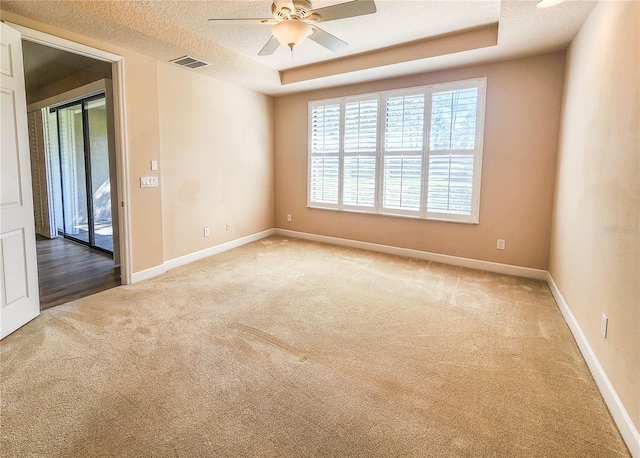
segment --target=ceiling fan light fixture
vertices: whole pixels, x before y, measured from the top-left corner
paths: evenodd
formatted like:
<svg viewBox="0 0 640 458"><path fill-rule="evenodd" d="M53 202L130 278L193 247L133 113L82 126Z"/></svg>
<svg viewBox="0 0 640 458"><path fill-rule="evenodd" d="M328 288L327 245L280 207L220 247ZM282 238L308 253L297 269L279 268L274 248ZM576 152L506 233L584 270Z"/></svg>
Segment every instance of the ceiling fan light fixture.
<svg viewBox="0 0 640 458"><path fill-rule="evenodd" d="M556 5L565 1L566 0L540 0L536 5L536 7L541 8L545 8L550 7Z"/></svg>
<svg viewBox="0 0 640 458"><path fill-rule="evenodd" d="M298 20L287 20L275 24L272 29L272 33L282 45L287 46L292 49L295 46L299 46L304 41L306 37L312 33L313 29L309 24Z"/></svg>

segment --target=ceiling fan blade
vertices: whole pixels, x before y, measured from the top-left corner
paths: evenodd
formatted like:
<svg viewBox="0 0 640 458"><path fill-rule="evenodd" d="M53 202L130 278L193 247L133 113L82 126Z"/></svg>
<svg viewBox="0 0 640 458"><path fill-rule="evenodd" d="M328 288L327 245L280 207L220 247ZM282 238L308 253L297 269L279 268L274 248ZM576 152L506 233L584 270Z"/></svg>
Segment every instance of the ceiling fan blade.
<svg viewBox="0 0 640 458"><path fill-rule="evenodd" d="M313 32L308 38L323 46L331 51L336 52L346 48L348 45L347 43L331 34L315 26L312 26Z"/></svg>
<svg viewBox="0 0 640 458"><path fill-rule="evenodd" d="M269 40L258 54L260 56L272 55L278 47L279 47L280 43L276 37L272 36L270 40Z"/></svg>
<svg viewBox="0 0 640 458"><path fill-rule="evenodd" d="M374 0L356 0L322 8L315 9L308 11L308 14L316 14L320 17L314 22L325 22L340 19L364 15L375 13L377 10Z"/></svg>
<svg viewBox="0 0 640 458"><path fill-rule="evenodd" d="M219 19L213 18L215 19L208 19L208 22L216 24L232 24L236 25L245 24L274 24L278 21L272 18L248 18L226 19Z"/></svg>

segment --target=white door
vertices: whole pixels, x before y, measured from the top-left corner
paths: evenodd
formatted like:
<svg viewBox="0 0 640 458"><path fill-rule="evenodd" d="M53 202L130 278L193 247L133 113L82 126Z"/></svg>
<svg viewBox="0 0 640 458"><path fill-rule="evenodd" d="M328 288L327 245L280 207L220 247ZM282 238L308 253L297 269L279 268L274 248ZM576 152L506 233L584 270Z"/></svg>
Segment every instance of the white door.
<svg viewBox="0 0 640 458"><path fill-rule="evenodd" d="M0 22L1 59L0 70L0 225L0 340L37 316L39 312L39 299L34 219L31 180L25 85L20 33Z"/></svg>

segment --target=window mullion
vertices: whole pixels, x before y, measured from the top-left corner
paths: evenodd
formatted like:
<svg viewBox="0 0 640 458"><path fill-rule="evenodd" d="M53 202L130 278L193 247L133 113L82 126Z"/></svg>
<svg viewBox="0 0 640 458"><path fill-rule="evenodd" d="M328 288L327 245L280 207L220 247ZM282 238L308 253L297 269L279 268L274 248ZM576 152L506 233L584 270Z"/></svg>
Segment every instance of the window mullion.
<svg viewBox="0 0 640 458"><path fill-rule="evenodd" d="M376 160L376 168L375 209L380 214L382 207L383 173L384 159L383 153L384 149L385 127L386 123L386 97L382 96L378 96L378 128L377 137Z"/></svg>
<svg viewBox="0 0 640 458"><path fill-rule="evenodd" d="M429 176L429 156L431 140L431 127L432 105L432 88L427 88L425 92L424 115L424 129L422 169L422 183L421 202L420 213L423 217L427 215Z"/></svg>
<svg viewBox="0 0 640 458"><path fill-rule="evenodd" d="M338 156L339 160L338 167L338 206L341 210L343 208L344 174L344 152L345 130L345 103L344 99L340 101L339 130L339 143Z"/></svg>

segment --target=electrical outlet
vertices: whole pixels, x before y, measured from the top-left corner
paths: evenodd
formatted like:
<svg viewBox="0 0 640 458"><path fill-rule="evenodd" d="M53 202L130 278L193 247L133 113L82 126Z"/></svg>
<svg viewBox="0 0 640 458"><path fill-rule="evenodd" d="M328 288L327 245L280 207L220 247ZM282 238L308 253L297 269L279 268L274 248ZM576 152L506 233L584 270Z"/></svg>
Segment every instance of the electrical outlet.
<svg viewBox="0 0 640 458"><path fill-rule="evenodd" d="M500 250L505 250L506 244L504 239L497 239L497 249Z"/></svg>
<svg viewBox="0 0 640 458"><path fill-rule="evenodd" d="M292 221L292 216L291 214L287 214L287 221L290 222Z"/></svg>
<svg viewBox="0 0 640 458"><path fill-rule="evenodd" d="M230 223L226 223L226 231L232 231L232 227L231 227Z"/></svg>
<svg viewBox="0 0 640 458"><path fill-rule="evenodd" d="M208 237L210 235L210 231L209 227L205 227L204 230L204 237Z"/></svg>
<svg viewBox="0 0 640 458"><path fill-rule="evenodd" d="M608 323L608 317L603 313L601 316L600 331L603 337L605 338L607 337Z"/></svg>

